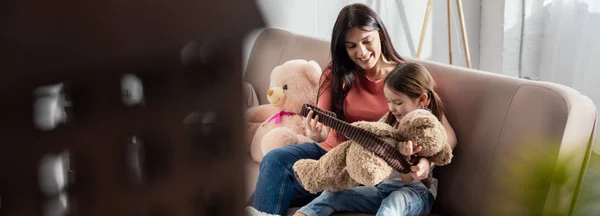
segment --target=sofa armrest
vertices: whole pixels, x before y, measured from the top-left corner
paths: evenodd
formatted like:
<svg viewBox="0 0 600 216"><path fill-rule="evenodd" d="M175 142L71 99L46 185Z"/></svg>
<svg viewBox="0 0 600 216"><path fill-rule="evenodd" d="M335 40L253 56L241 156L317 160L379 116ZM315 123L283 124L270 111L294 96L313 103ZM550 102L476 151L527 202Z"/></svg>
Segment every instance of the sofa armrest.
<svg viewBox="0 0 600 216"><path fill-rule="evenodd" d="M244 95L243 99L244 101L243 106L244 104L244 110L246 110L249 108L254 107L260 105L257 95L254 88L251 84L247 82L243 82L243 89Z"/></svg>

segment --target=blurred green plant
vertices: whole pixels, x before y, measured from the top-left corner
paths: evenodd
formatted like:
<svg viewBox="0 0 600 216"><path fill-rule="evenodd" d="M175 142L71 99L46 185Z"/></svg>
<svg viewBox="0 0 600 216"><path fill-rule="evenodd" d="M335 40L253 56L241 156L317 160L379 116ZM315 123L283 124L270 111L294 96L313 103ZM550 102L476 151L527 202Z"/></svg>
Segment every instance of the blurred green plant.
<svg viewBox="0 0 600 216"><path fill-rule="evenodd" d="M581 216L595 215L599 214L600 210L600 152L593 151L591 155L589 164L585 174L581 188L581 192L575 209L574 215ZM600 142L596 142L596 145L600 145Z"/></svg>
<svg viewBox="0 0 600 216"><path fill-rule="evenodd" d="M494 188L497 195L491 201L494 215L532 215L556 216L577 215L597 215L600 209L600 156L594 152L591 157L583 157L582 150L568 152L564 149L560 151L560 141L544 139L530 139L522 145L518 145L521 149L515 153L503 155L502 171L491 176L495 182ZM584 177L583 182L580 178L582 174L581 165L588 159L590 162L583 173ZM572 206L573 198L577 198L577 204ZM591 147L587 147L586 151L591 151Z"/></svg>

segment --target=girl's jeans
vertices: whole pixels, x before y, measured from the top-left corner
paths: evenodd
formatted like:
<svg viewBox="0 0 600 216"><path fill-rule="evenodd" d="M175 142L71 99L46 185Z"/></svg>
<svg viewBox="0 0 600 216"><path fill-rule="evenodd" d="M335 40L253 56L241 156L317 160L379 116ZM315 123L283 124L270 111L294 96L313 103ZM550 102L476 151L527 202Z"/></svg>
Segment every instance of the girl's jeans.
<svg viewBox="0 0 600 216"><path fill-rule="evenodd" d="M419 181L407 184L380 184L376 186L362 186L338 192L332 192L326 191L307 205L297 211L309 216L328 216L335 212L356 212L380 215L428 215L433 204L434 198L430 191Z"/></svg>

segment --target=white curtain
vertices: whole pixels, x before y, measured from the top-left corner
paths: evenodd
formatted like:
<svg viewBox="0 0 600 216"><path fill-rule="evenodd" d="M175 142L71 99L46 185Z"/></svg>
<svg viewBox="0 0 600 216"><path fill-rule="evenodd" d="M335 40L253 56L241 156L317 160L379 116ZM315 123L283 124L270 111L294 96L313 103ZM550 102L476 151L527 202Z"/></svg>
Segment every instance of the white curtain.
<svg viewBox="0 0 600 216"><path fill-rule="evenodd" d="M522 12L521 33L519 52L515 53L520 61L512 61L508 68L518 68L520 76L557 83L572 87L593 100L597 108L600 108L600 0L524 0L522 7ZM600 145L596 145L595 149L600 152Z"/></svg>

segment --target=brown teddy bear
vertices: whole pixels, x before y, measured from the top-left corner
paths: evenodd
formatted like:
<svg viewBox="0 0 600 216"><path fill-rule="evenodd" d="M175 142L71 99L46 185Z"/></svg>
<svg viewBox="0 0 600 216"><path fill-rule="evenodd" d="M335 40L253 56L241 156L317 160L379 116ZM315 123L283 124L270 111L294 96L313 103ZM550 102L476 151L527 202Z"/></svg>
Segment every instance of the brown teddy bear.
<svg viewBox="0 0 600 216"><path fill-rule="evenodd" d="M315 104L316 100L319 80L322 72L321 68L317 62L299 59L288 61L274 68L270 75L270 89L267 91L269 104L261 105L249 108L245 111L246 125L246 136L250 143L250 153L253 160L260 163L264 155L274 149L289 145L313 141L306 136L306 129L303 122L305 117L298 114L301 109L303 104Z"/></svg>
<svg viewBox="0 0 600 216"><path fill-rule="evenodd" d="M355 187L359 185L375 185L386 179L393 173L394 169L381 158L352 140L347 140L331 150L318 160L304 159L297 161L293 167L296 177L301 185L309 192L316 193L325 190L338 191ZM447 141L446 133L442 124L429 110L418 109L409 113L400 120L398 130L383 121L387 115L383 117L381 121L375 122L358 121L350 124L364 129L373 133L399 151L398 141L410 140L421 147L421 151L417 153L417 157L427 157L431 162L441 166L448 164L452 158L452 150Z"/></svg>

